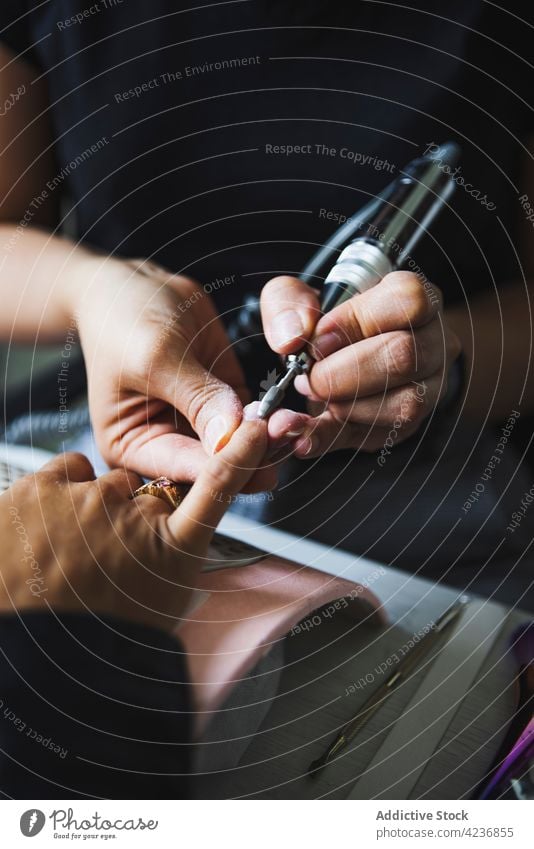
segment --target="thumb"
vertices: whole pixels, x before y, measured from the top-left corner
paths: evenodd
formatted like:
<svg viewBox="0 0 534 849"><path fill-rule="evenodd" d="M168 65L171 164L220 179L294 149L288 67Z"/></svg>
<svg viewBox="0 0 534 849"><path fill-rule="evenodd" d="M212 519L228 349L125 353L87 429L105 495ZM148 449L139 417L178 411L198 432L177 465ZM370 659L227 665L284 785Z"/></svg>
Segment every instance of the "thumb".
<svg viewBox="0 0 534 849"><path fill-rule="evenodd" d="M181 353L179 361L171 366L167 357L164 366L153 370L149 380L150 393L166 401L179 411L187 420L202 442L203 446L208 454L215 454L229 441L232 435L241 422L243 414L243 406L237 393L226 383L218 378L198 361L190 349Z"/></svg>
<svg viewBox="0 0 534 849"><path fill-rule="evenodd" d="M231 503L233 495L241 491L264 459L268 445L267 422L259 420L244 421L232 437L228 445L216 456L210 458L197 480L180 506L168 519L168 525L172 535L176 538L192 552L206 549L219 522Z"/></svg>
<svg viewBox="0 0 534 849"><path fill-rule="evenodd" d="M321 316L319 300L314 290L297 278L286 276L279 276L269 281L264 287L261 294L261 309L264 331L270 347L279 354L289 354L297 351L310 339L316 324Z"/></svg>

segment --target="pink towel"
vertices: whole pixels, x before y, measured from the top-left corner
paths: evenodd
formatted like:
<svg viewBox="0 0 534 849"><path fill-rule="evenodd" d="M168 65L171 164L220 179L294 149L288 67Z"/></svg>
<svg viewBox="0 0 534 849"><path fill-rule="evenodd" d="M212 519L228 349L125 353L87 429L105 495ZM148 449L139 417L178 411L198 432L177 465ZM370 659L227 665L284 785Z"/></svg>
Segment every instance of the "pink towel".
<svg viewBox="0 0 534 849"><path fill-rule="evenodd" d="M234 687L249 673L272 646L312 612L336 600L349 597L350 601L338 605L338 609L361 616L363 601L372 607L380 621L386 620L378 598L366 587L274 556L269 556L260 562L250 565L224 569L200 575L199 589L210 595L177 629L187 651L197 720L196 725L197 738L201 737L209 721L210 714L220 708Z"/></svg>

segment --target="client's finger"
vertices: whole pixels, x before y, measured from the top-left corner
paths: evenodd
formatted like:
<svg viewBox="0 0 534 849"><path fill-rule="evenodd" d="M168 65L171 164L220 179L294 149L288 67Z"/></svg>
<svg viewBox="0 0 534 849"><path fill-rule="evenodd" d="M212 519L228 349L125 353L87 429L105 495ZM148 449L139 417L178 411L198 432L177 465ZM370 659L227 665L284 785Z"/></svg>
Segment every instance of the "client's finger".
<svg viewBox="0 0 534 849"><path fill-rule="evenodd" d="M267 425L265 421L256 420L243 422L233 435L227 446L209 460L189 493L178 509L168 517L168 526L174 537L193 552L208 545L214 530L227 509L234 495L241 491L261 463L266 453L268 444Z"/></svg>
<svg viewBox="0 0 534 849"><path fill-rule="evenodd" d="M124 469L115 469L99 477L96 482L104 496L109 497L112 493L121 500L132 496L135 491L142 483L142 479L137 473Z"/></svg>
<svg viewBox="0 0 534 849"><path fill-rule="evenodd" d="M62 479L73 482L84 482L94 480L95 476L94 470L92 465L86 456L77 452L67 452L56 456L45 464L39 471L41 472L54 473L58 479Z"/></svg>

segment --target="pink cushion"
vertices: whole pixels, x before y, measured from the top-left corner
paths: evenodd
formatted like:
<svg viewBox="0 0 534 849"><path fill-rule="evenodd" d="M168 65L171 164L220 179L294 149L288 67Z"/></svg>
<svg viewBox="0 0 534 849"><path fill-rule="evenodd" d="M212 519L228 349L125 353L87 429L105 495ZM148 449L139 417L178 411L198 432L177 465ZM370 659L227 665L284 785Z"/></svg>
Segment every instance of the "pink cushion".
<svg viewBox="0 0 534 849"><path fill-rule="evenodd" d="M367 587L273 556L251 565L222 569L200 575L198 588L210 595L177 629L188 653L188 661L193 689L194 708L197 713L197 738L202 735L209 720L210 713L220 708L232 690L254 667L273 645L312 612L338 599L350 597L355 601L337 607L361 615L362 607L358 599L372 606L382 622L386 618L376 596Z"/></svg>

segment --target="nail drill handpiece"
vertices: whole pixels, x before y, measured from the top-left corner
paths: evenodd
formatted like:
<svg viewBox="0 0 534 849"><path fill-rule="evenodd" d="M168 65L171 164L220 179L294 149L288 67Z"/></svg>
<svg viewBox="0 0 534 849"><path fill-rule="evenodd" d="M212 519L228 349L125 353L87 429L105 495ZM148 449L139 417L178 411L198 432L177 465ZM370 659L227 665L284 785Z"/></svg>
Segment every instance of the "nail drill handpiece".
<svg viewBox="0 0 534 849"><path fill-rule="evenodd" d="M319 276L316 272L343 242L344 233L351 240L341 252L336 262L325 278L320 309L325 314L346 300L373 287L387 274L402 265L451 195L455 187L451 174L451 166L455 165L460 155L459 147L450 141L429 155L413 160L400 173L399 177L387 186L380 195L339 229L312 259L301 276L304 280ZM306 350L286 357L286 371L261 399L258 414L259 418L267 418L282 402L287 390L297 376L311 369L312 359Z"/></svg>

